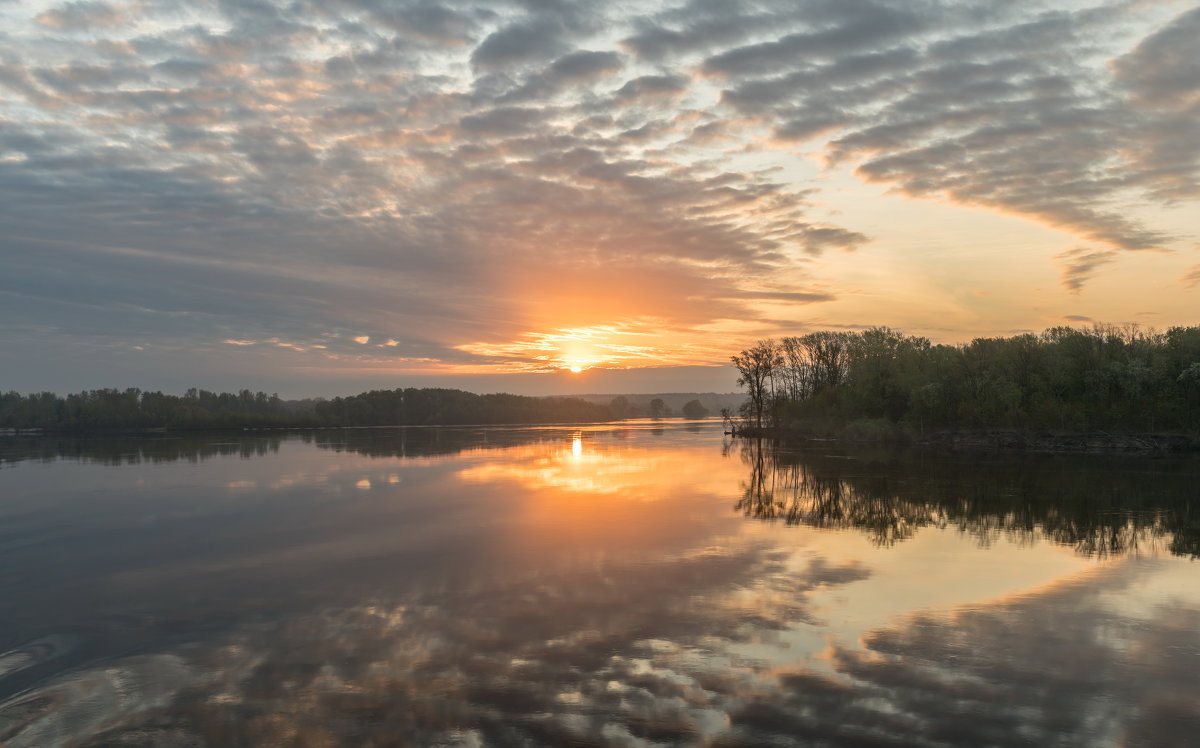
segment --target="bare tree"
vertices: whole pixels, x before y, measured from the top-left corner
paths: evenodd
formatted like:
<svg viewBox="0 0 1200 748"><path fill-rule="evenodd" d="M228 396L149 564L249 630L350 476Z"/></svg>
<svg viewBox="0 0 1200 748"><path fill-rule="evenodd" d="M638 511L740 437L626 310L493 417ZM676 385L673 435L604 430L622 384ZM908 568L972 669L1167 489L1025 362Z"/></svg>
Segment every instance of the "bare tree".
<svg viewBox="0 0 1200 748"><path fill-rule="evenodd" d="M738 385L747 389L749 411L748 416L757 428L762 428L763 417L775 399L774 384L774 375L784 362L778 345L773 339L764 339L740 354L732 356L731 360L739 372Z"/></svg>

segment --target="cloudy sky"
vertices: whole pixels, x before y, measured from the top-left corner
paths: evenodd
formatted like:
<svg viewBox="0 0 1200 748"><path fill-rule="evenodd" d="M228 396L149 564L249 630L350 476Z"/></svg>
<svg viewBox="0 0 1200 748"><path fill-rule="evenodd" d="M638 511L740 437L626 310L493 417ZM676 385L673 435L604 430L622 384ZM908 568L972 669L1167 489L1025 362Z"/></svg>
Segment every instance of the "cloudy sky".
<svg viewBox="0 0 1200 748"><path fill-rule="evenodd" d="M884 324L945 343L1093 321L1165 326L1200 323L1200 9L1194 1L793 0L660 2L569 0L261 0L0 2L0 389L65 391L104 386L248 388L298 395L344 394L369 387L445 384L484 392L734 390L727 356L764 336Z"/></svg>

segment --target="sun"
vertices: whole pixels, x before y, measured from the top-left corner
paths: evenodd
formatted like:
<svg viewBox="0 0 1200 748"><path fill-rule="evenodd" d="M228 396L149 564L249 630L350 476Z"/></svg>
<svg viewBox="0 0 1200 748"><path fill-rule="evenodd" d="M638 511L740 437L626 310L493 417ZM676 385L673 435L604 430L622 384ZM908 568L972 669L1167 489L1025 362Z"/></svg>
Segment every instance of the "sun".
<svg viewBox="0 0 1200 748"><path fill-rule="evenodd" d="M583 367L581 365L575 364L568 367L569 371L573 373L579 373L583 371Z"/></svg>

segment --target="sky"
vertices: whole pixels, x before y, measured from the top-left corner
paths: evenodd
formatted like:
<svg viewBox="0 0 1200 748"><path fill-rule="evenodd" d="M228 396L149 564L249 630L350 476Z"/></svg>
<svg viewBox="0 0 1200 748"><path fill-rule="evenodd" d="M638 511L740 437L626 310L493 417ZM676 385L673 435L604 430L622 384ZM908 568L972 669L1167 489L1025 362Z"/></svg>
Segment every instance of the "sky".
<svg viewBox="0 0 1200 748"><path fill-rule="evenodd" d="M67 392L100 387L259 389L291 397L348 394L366 389L432 385L534 394L735 390L729 357L760 338L883 325L945 343L1097 322L1165 327L1200 324L1200 10L1195 1L832 0L620 2L584 0L263 0L0 2L0 390Z"/></svg>

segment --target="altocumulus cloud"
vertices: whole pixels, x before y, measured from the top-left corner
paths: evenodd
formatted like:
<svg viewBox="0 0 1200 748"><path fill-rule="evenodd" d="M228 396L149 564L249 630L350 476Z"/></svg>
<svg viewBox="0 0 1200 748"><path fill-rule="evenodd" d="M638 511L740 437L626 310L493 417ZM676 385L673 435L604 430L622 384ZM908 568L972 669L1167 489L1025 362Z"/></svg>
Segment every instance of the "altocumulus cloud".
<svg viewBox="0 0 1200 748"><path fill-rule="evenodd" d="M1000 4L979 1L902 4L809 0L755 4L534 2L262 2L207 4L75 2L0 5L0 219L4 337L12 351L86 349L91 360L119 362L135 344L179 365L235 348L305 358L304 367L472 368L510 361L487 354L534 334L606 326L661 336L649 349L665 363L719 363L722 325L737 319L771 330L763 300L820 305L842 293L813 279L825 255L867 247L869 232L821 211L819 184L763 168L746 155L765 151L799 163L798 148L900 193L986 207L1048 224L1099 247L1095 257L1072 257L1064 282L1075 291L1110 252L1163 247L1172 233L1130 217L1120 206L1185 201L1197 197L1200 92L1192 46L1200 14L1165 3ZM715 336L715 346L670 345L699 331Z"/></svg>

